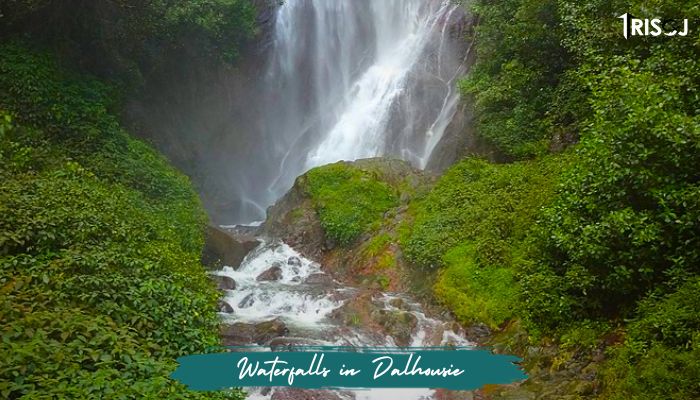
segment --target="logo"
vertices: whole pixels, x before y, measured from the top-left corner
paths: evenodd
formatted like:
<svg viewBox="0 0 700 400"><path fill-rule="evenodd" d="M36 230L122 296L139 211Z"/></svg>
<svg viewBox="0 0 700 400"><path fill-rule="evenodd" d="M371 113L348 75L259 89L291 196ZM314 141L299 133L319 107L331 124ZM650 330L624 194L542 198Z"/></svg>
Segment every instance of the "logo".
<svg viewBox="0 0 700 400"><path fill-rule="evenodd" d="M681 21L675 20L669 20L663 21L659 18L649 19L639 19L627 13L619 17L623 22L623 33L626 40L631 36L651 36L656 37L664 35L670 37L675 36L679 36L683 37L688 35L689 31L689 20L685 19Z"/></svg>

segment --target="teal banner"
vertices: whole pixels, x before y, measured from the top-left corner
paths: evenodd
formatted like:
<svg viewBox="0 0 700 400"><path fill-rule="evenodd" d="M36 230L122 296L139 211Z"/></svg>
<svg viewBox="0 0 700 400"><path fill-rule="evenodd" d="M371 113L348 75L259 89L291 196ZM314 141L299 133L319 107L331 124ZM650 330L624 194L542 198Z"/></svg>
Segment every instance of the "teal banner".
<svg viewBox="0 0 700 400"><path fill-rule="evenodd" d="M215 391L238 387L287 387L315 389L423 388L461 390L475 390L487 384L507 384L524 380L528 377L517 364L521 360L514 356L493 354L489 349L461 348L366 348L307 347L283 352L273 352L252 348L229 348L226 352L186 356L178 359L180 366L171 376L196 391Z"/></svg>

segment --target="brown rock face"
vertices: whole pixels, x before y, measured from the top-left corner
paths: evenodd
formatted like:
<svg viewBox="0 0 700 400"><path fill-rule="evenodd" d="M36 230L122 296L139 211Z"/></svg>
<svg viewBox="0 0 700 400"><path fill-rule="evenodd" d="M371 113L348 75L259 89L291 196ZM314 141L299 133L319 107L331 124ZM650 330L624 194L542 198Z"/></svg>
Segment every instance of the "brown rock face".
<svg viewBox="0 0 700 400"><path fill-rule="evenodd" d="M263 228L264 232L270 236L279 238L309 259L320 261L325 247L325 235L318 216L306 191L306 176L300 176L296 181L291 190L273 206L269 208L267 212L268 216Z"/></svg>
<svg viewBox="0 0 700 400"><path fill-rule="evenodd" d="M398 346L402 347L406 347L410 345L413 332L415 331L418 321L416 316L409 312L381 310L376 310L370 316L384 329L385 333L392 337Z"/></svg>
<svg viewBox="0 0 700 400"><path fill-rule="evenodd" d="M304 281L304 283L309 284L327 286L331 286L335 284L334 280L330 275L322 273L318 273L308 276Z"/></svg>
<svg viewBox="0 0 700 400"><path fill-rule="evenodd" d="M247 254L258 246L260 242L252 236L231 232L215 226L208 226L206 230L206 242L202 257L202 263L206 266L213 269L219 268L223 266L228 266L237 269Z"/></svg>
<svg viewBox="0 0 700 400"><path fill-rule="evenodd" d="M212 276L212 280L217 284L217 288L220 290L235 290L237 286L235 280L229 277L225 276Z"/></svg>
<svg viewBox="0 0 700 400"><path fill-rule="evenodd" d="M275 265L259 275L256 279L259 282L265 282L278 281L282 279L283 275L282 270L280 266Z"/></svg>
<svg viewBox="0 0 700 400"><path fill-rule="evenodd" d="M265 345L275 338L287 335L289 331L286 325L281 319L278 318L273 320L256 324L250 324L238 322L231 325L222 326L221 332L222 344L226 346L239 346L253 344Z"/></svg>

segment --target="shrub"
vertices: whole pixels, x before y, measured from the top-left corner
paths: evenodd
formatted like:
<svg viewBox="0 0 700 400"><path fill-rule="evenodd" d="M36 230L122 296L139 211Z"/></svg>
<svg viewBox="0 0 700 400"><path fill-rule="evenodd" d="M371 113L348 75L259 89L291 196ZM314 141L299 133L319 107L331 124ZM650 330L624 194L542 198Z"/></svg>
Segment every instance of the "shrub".
<svg viewBox="0 0 700 400"><path fill-rule="evenodd" d="M175 367L174 358L188 353L205 351L218 343L218 319L214 309L218 296L199 261L206 218L189 181L170 167L165 160L146 145L129 137L108 112L111 89L87 77L79 79L56 68L50 58L13 44L0 46L0 108L14 113L15 120L0 111L0 307L2 340L0 344L0 392L3 398L169 398L188 399L241 397L239 393L205 394L190 392L167 377Z"/></svg>
<svg viewBox="0 0 700 400"><path fill-rule="evenodd" d="M0 36L7 37L13 35L30 38L33 42L58 50L63 60L101 77L123 83L135 88L163 71L163 67L174 60L189 62L198 59L232 61L239 56L239 50L255 32L255 8L250 0L190 0L150 1L124 0L117 2L102 0L95 0L87 4L73 0L58 2L46 0L19 1L3 2L2 7L3 24L0 28Z"/></svg>
<svg viewBox="0 0 700 400"><path fill-rule="evenodd" d="M579 305L579 315L593 318L624 315L633 310L637 301L650 291L665 285L674 286L688 277L697 274L700 263L700 170L700 116L688 113L684 96L691 83L683 76L660 76L633 66L613 69L606 77L600 78L594 97L595 118L583 137L579 153L579 161L567 175L557 200L545 213L544 222L545 257L542 264L550 267L549 273L565 279L576 278L563 292Z"/></svg>
<svg viewBox="0 0 700 400"><path fill-rule="evenodd" d="M697 311L700 306L700 280L695 278L682 285L679 290L662 298L650 297L643 301L637 311L637 316L629 325L628 336L624 344L610 352L612 356L607 363L603 374L605 388L602 398L607 399L656 399L660 398L679 399L699 398L700 394L700 384L697 378L700 374L700 316Z"/></svg>
<svg viewBox="0 0 700 400"><path fill-rule="evenodd" d="M574 136L577 130L578 114L585 112L581 98L586 87L573 83L567 72L572 63L571 54L561 42L560 14L557 1L513 0L495 2L487 0L473 2L472 7L480 18L475 35L477 59L469 74L460 84L462 92L474 99L477 133L510 159L522 159L545 153L554 137Z"/></svg>

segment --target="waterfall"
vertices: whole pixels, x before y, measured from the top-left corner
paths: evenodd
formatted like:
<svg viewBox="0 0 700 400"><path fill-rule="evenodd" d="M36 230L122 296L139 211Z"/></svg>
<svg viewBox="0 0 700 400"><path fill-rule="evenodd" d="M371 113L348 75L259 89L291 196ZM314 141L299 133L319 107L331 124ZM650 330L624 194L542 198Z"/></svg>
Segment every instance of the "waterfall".
<svg viewBox="0 0 700 400"><path fill-rule="evenodd" d="M457 109L459 94L455 87L455 80L465 72L464 56L455 46L459 39L450 35L450 28L464 18L463 10L448 0L287 0L278 8L274 28L274 39L269 59L261 77L261 92L258 106L266 110L258 125L258 131L244 167L238 166L244 219L263 219L265 208L281 197L292 185L295 178L311 168L338 161L383 156L402 158L421 168L425 166Z"/></svg>

